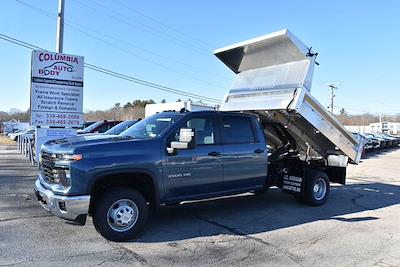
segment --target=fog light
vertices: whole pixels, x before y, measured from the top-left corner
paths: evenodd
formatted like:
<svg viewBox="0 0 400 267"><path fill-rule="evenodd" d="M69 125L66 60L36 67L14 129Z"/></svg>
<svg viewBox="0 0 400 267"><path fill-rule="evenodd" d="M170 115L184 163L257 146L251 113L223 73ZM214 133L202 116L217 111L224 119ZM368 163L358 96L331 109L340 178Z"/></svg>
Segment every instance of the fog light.
<svg viewBox="0 0 400 267"><path fill-rule="evenodd" d="M64 201L60 201L59 204L59 209L63 211L67 211L66 210L65 202Z"/></svg>

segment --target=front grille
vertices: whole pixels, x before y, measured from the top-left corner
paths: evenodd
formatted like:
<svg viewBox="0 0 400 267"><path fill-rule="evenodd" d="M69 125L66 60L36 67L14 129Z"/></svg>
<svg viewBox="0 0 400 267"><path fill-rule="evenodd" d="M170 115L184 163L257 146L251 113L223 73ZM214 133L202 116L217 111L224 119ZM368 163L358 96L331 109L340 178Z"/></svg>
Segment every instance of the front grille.
<svg viewBox="0 0 400 267"><path fill-rule="evenodd" d="M64 169L60 168L56 168L54 162L55 164L56 157L52 154L42 150L41 153L41 157L40 170L43 178L46 182L51 183L59 183L58 175L58 171Z"/></svg>

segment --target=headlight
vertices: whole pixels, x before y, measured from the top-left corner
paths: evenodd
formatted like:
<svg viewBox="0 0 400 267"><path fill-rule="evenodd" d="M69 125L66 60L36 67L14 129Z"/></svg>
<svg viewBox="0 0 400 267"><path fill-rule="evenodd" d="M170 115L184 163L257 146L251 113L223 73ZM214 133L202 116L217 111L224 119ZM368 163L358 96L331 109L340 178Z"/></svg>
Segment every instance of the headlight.
<svg viewBox="0 0 400 267"><path fill-rule="evenodd" d="M78 161L82 159L83 158L82 154L72 154L74 155L66 154L62 154L60 155L62 160Z"/></svg>
<svg viewBox="0 0 400 267"><path fill-rule="evenodd" d="M56 160L54 162L54 166L57 167L64 168L68 168L70 163L76 161L82 160L83 158L82 154L59 154L55 156Z"/></svg>

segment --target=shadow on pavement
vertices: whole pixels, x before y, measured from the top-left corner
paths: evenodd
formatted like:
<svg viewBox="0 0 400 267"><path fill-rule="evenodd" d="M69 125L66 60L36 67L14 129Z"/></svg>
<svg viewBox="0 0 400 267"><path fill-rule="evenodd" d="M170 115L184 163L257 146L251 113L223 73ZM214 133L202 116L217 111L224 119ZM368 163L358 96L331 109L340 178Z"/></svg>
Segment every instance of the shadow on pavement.
<svg viewBox="0 0 400 267"><path fill-rule="evenodd" d="M335 220L347 223L356 223L364 221L379 220L379 217L361 216L357 213L369 210L374 210L400 204L400 186L381 183L365 183L331 187L330 197L325 205L318 207L307 206L298 202L290 195L282 193L278 188L273 188L263 195L242 195L218 200L214 200L197 203L186 204L174 207L163 207L158 214L154 215L144 233L135 240L141 242L167 242L199 237L227 234L245 235L271 231L304 224L321 220Z"/></svg>

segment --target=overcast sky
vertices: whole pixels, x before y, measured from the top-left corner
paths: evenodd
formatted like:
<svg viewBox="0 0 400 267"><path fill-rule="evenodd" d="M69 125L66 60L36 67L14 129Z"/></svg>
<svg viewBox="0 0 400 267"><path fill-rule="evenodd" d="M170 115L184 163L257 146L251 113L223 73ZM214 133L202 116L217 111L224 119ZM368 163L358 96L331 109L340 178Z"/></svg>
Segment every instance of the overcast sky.
<svg viewBox="0 0 400 267"><path fill-rule="evenodd" d="M64 53L85 56L85 62L174 88L214 98L221 99L228 90L234 74L212 54L212 50L234 43L282 29L287 28L306 44L319 53L318 60L321 65L315 68L312 93L323 105L328 106L330 93L326 84L333 80L339 84L336 100L338 108L343 107L351 113L370 112L398 113L400 96L399 80L400 76L400 29L400 1L252 1L182 1L66 0L65 15L66 21L64 41ZM0 33L22 40L51 51L55 51L56 31L57 0L2 0L0 4ZM174 101L184 97L142 86L85 69L84 110L107 109L117 102L124 104L135 99L148 99ZM8 111L12 108L29 109L30 50L0 40L0 110Z"/></svg>

